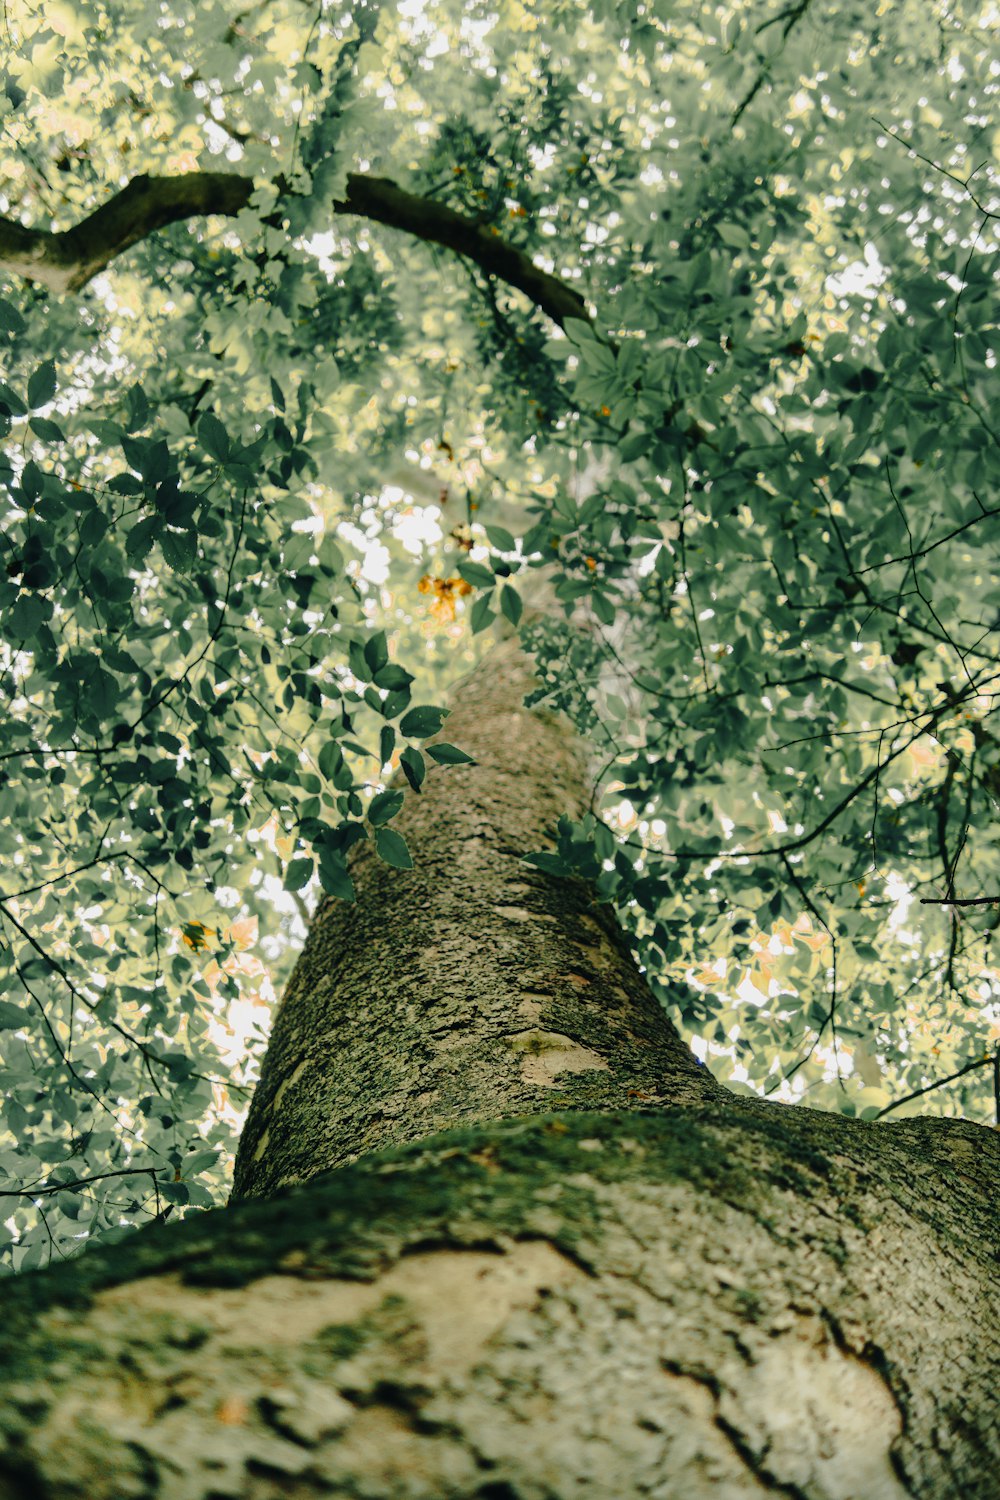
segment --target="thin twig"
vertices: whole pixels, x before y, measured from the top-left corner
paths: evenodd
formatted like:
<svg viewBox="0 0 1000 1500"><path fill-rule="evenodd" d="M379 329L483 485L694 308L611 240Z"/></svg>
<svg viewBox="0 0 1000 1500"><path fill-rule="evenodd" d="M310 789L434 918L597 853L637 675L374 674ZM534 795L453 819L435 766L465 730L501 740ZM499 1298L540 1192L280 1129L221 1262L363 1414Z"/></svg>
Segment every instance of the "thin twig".
<svg viewBox="0 0 1000 1500"><path fill-rule="evenodd" d="M878 1119L909 1102L958 1079L977 1069L993 1063L996 1071L998 1053L986 1055L966 1064L955 1072L922 1087L904 1096L881 1109L873 1118Z"/></svg>

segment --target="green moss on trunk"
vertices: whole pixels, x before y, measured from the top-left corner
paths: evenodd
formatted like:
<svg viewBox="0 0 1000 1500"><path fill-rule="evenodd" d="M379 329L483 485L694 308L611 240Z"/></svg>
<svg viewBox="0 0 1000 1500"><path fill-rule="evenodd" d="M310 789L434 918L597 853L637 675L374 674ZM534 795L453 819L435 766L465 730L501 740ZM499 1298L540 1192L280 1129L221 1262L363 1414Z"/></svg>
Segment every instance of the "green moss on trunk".
<svg viewBox="0 0 1000 1500"><path fill-rule="evenodd" d="M818 1500L991 1498L1000 1455L1000 1340L991 1308L1000 1218L988 1195L1000 1154L995 1134L961 1122L868 1126L801 1109L768 1108L733 1100L698 1109L551 1114L467 1128L381 1153L263 1203L251 1201L144 1234L3 1287L0 1354L9 1381L0 1402L0 1496L27 1494L51 1500L338 1493L424 1500L485 1496L792 1494Z"/></svg>

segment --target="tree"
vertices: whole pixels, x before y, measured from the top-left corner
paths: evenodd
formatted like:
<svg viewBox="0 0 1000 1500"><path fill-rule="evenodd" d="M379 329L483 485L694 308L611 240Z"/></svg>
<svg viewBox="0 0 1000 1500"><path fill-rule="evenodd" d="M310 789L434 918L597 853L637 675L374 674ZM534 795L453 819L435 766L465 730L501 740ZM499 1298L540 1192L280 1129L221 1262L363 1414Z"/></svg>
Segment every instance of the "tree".
<svg viewBox="0 0 1000 1500"><path fill-rule="evenodd" d="M729 1095L692 1057L636 968L618 926L585 882L525 868L521 854L541 832L556 786L570 811L587 798L582 762L558 718L521 707L527 684L520 650L508 643L461 690L453 720L475 763L434 773L399 815L415 866L401 873L362 848L353 866L358 902L324 904L284 996L237 1159L235 1205L137 1236L14 1284L1 1334L10 1395L0 1412L6 1492L51 1496L352 1494L369 1496L625 1495L990 1496L995 1480L1000 1340L990 1307L997 1262L996 1137L970 1121L875 1123Z"/></svg>
<svg viewBox="0 0 1000 1500"><path fill-rule="evenodd" d="M276 4L251 13L120 11L108 70L99 9L12 14L8 136L18 149L0 240L6 287L4 670L10 713L1 766L8 1196L18 1270L96 1241L83 1257L8 1287L1 1477L10 1494L738 1494L990 1496L996 1460L998 1342L988 1301L997 1241L989 1083L998 1026L989 943L1000 887L991 829L996 793L992 240L996 211L978 161L994 83L976 15L902 4L863 37L842 5L663 17L653 8L329 13ZM281 1003L236 1163L236 1203L214 1214L233 1128L227 1094L250 1089L262 1036L227 1082L218 1012L255 981L254 922L274 933L276 975L315 892L311 935ZM966 1118L877 1120L918 1096ZM905 65L927 79L917 119L897 90ZM509 639L475 667L475 649L502 621ZM188 1216L117 1241L127 1225Z"/></svg>

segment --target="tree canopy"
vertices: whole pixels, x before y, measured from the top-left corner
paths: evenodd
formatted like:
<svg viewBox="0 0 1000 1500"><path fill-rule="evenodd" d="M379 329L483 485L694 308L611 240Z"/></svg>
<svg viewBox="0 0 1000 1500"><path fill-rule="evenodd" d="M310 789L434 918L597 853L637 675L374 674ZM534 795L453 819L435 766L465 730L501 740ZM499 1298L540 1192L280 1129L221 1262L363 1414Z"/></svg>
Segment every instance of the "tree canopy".
<svg viewBox="0 0 1000 1500"><path fill-rule="evenodd" d="M0 1163L10 1266L23 1269L149 1218L221 1201L238 1116L263 1046L269 1001L317 898L352 899L348 853L366 837L390 866L411 861L391 821L433 761L454 763L442 704L503 618L535 654L544 701L564 711L595 752L592 813L531 856L543 868L590 878L631 934L651 984L708 1065L729 1085L872 1118L919 1092L919 1107L990 1119L1000 1012L991 938L1000 910L997 421L988 393L996 372L997 76L986 7L969 0L699 4L411 0L395 6L123 0L7 0L0 243L2 569L0 573L0 967L4 1118Z"/></svg>

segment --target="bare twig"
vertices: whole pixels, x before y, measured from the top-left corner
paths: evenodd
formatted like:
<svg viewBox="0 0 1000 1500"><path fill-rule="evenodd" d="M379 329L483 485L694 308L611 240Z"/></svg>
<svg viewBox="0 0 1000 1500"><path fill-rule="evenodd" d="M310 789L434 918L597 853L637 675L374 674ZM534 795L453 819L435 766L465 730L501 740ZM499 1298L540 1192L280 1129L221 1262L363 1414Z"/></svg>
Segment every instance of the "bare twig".
<svg viewBox="0 0 1000 1500"><path fill-rule="evenodd" d="M993 1054L987 1054L966 1064L951 1074L936 1080L894 1101L880 1110L874 1118L879 1119L907 1103L991 1063L995 1064L997 1057Z"/></svg>

